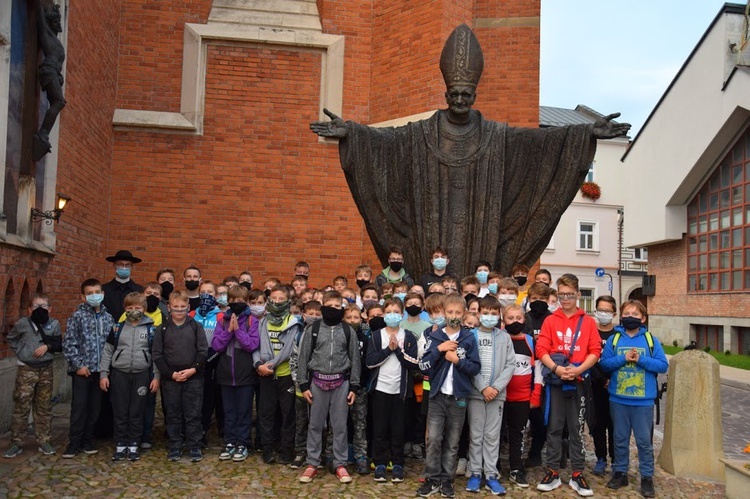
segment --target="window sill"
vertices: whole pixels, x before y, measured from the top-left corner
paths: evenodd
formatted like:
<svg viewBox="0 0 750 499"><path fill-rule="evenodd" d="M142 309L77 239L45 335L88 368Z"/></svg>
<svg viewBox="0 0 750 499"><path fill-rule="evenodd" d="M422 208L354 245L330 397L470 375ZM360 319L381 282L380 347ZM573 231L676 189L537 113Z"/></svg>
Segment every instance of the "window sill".
<svg viewBox="0 0 750 499"><path fill-rule="evenodd" d="M601 251L597 250L577 249L576 252L582 254L590 254L597 255L601 253L599 252Z"/></svg>
<svg viewBox="0 0 750 499"><path fill-rule="evenodd" d="M56 255L54 249L48 247L39 241L27 241L13 234L0 234L0 244L2 244L45 253L51 255Z"/></svg>

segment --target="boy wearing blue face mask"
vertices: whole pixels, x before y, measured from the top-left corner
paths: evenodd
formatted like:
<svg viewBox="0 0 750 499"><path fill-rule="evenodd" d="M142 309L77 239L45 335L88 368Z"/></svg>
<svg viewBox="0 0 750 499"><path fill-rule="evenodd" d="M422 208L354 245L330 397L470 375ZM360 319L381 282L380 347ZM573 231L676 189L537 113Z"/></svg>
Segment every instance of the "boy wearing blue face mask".
<svg viewBox="0 0 750 499"><path fill-rule="evenodd" d="M386 464L393 462L392 482L402 482L404 478L404 454L406 406L406 399L413 397L413 389L412 370L418 369L417 350L417 340L413 333L400 327L404 308L403 303L396 299L387 299L384 305L386 327L376 331L372 331L367 354L367 366L371 371L370 396L372 400L373 416L373 446L372 451L375 467L375 482L386 482Z"/></svg>
<svg viewBox="0 0 750 499"><path fill-rule="evenodd" d="M72 394L69 436L69 444L61 457L66 458L74 458L80 450L88 454L94 454L99 451L93 445L94 427L100 413L102 392L99 387L99 368L102 354L107 336L114 323L113 318L103 304L104 296L101 283L95 279L87 279L81 284L82 302L67 322L66 333L63 337L63 352L68 362L68 372L72 377Z"/></svg>
<svg viewBox="0 0 750 499"><path fill-rule="evenodd" d="M495 298L485 297L480 300L480 323L476 335L481 370L472 378L473 388L469 397L468 409L470 433L469 462L468 468L471 475L467 483L466 490L470 492L480 492L483 471L486 482L486 487L494 496L506 492L498 480L499 474L496 464L498 459L503 406L506 396L506 388L512 377L516 366L516 359L511 338L498 328L501 312L499 303Z"/></svg>
<svg viewBox="0 0 750 499"><path fill-rule="evenodd" d="M477 295L481 298L485 296L489 293L488 284L489 275L491 271L491 265L488 261L480 260L475 267L475 275L480 285L479 291Z"/></svg>
<svg viewBox="0 0 750 499"><path fill-rule="evenodd" d="M420 279L420 284L425 291L429 290L430 286L435 283L439 283L446 277L452 275L447 272L447 267L450 262L447 252L443 248L438 246L432 251L431 260L431 264L432 268L430 272L424 274Z"/></svg>

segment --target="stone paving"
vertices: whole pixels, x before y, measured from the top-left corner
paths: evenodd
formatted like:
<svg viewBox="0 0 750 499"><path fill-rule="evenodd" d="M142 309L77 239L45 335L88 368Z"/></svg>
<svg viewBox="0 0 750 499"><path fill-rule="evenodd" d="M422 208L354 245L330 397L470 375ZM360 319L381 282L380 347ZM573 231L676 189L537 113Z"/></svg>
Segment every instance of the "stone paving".
<svg viewBox="0 0 750 499"><path fill-rule="evenodd" d="M164 441L157 439L153 450L143 454L140 461L113 463L110 459L113 448L110 442L102 443L99 454L91 456L82 454L69 460L59 457L66 442L69 405L59 404L54 407L53 441L59 454L47 458L37 451L33 437L27 439L22 455L13 459L0 459L0 497L207 497L305 497L328 498L391 497L413 497L419 485L418 478L423 469L420 461L407 461L407 480L400 484L375 484L371 475L361 476L353 474L354 481L347 485L338 483L334 476L321 470L313 483L305 485L297 481L298 471L282 465L265 465L256 453L243 463L219 462L218 457L220 443L216 435L212 435L211 444L200 463L191 463L184 459L176 463L167 462ZM724 497L724 485L673 478L657 467L655 482L658 497L691 498ZM606 477L597 477L589 472L596 459L589 454L586 475L597 497L639 498L636 460L631 458L631 487L617 491L606 489ZM504 472L501 482L508 488L508 497L578 497L566 484L552 493L539 493L533 488L544 475L540 467L528 472L531 488L524 490L510 485ZM459 477L456 482L457 497L476 497L481 495L463 491L467 479ZM158 418L154 434L162 438L163 430ZM0 438L0 450L8 449L9 441ZM565 483L569 476L569 470L561 470L561 477ZM631 448L634 459L634 441ZM657 438L654 445L661 445Z"/></svg>

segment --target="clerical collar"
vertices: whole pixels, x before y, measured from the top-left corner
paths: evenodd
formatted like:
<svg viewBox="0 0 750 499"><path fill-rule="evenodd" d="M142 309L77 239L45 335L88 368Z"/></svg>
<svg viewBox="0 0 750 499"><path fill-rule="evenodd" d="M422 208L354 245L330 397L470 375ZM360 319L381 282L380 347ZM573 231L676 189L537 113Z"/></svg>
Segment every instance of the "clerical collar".
<svg viewBox="0 0 750 499"><path fill-rule="evenodd" d="M120 277L115 277L115 280L120 283L123 284L125 284L129 282L130 280L130 278L124 279L118 278Z"/></svg>

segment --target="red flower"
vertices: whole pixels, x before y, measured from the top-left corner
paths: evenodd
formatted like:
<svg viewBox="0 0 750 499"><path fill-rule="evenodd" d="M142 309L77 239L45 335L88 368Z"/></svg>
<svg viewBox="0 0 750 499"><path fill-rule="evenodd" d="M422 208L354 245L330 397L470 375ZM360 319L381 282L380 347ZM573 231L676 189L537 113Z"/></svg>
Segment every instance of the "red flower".
<svg viewBox="0 0 750 499"><path fill-rule="evenodd" d="M580 190L583 196L592 200L595 201L601 197L601 190L598 184L594 182L584 182L581 186Z"/></svg>

